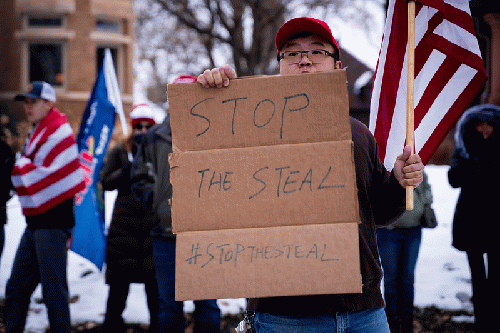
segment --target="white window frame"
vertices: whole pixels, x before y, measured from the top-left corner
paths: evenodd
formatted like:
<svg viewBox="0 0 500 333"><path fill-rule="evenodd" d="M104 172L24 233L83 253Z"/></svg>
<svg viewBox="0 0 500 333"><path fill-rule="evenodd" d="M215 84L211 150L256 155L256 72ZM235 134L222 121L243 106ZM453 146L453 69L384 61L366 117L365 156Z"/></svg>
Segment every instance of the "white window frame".
<svg viewBox="0 0 500 333"><path fill-rule="evenodd" d="M96 52L96 62L97 60L97 53L99 48L110 48L116 49L116 59L113 60L116 64L115 72L117 77L118 84L121 92L124 84L124 58L123 54L124 50L123 44L101 43L96 43L95 54ZM96 65L96 71L97 69L97 63Z"/></svg>
<svg viewBox="0 0 500 333"><path fill-rule="evenodd" d="M124 28L124 24L122 19L111 18L105 17L96 17L95 20L95 31L100 32L119 35L123 35ZM108 22L116 25L118 29L116 31L105 29L101 29L98 25L98 21Z"/></svg>
<svg viewBox="0 0 500 333"><path fill-rule="evenodd" d="M22 22L22 29L15 32L14 37L20 41L21 45L21 75L20 73L21 86L26 87L30 82L29 73L30 69L29 56L29 48L30 44L61 44L61 69L64 76L63 82L61 86L53 86L57 91L66 89L68 80L67 79L68 68L67 61L67 45L69 40L75 38L76 34L74 31L67 29L67 18L65 15L32 13L27 13L23 15ZM29 19L32 18L62 18L62 25L55 27L37 27L29 26Z"/></svg>
<svg viewBox="0 0 500 333"><path fill-rule="evenodd" d="M124 86L125 74L125 67L124 63L126 47L132 47L133 43L132 37L123 34L125 24L123 19L112 18L104 16L97 16L95 19L95 28L90 37L94 41L96 46L95 50L97 58L97 50L100 48L113 48L117 50L117 58L115 61L117 65L115 69L120 90L122 90ZM119 32L115 32L102 29L98 29L97 24L98 20L113 22L117 23L119 27Z"/></svg>
<svg viewBox="0 0 500 333"><path fill-rule="evenodd" d="M31 65L30 62L30 53L29 49L31 44L57 44L61 46L61 70L63 77L63 81L61 85L56 85L52 84L55 89L65 89L67 82L67 63L66 59L67 51L66 43L64 40L50 39L33 39L31 40L26 40L23 44L23 53L24 57L23 62L26 66L24 70L25 79L24 77L22 81L26 83L25 87L32 79L29 78Z"/></svg>

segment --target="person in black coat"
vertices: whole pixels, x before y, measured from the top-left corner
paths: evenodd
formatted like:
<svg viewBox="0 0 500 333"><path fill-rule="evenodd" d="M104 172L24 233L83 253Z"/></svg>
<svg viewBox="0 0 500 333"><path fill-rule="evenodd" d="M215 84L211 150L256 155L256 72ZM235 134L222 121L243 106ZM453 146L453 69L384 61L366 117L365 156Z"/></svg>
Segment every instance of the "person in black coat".
<svg viewBox="0 0 500 333"><path fill-rule="evenodd" d="M472 107L465 112L458 122L455 137L455 149L452 156L448 177L449 182L452 187L461 189L457 203L453 220L453 246L457 249L466 252L471 273L472 287L476 332L488 332L495 326L493 322L494 314L492 310L499 296L499 252L496 243L497 236L494 230L498 230L500 220L497 207L500 202L500 193L498 189L500 182L498 175L500 168L500 107L494 105L486 104ZM487 258L487 271L485 268L484 253Z"/></svg>
<svg viewBox="0 0 500 333"><path fill-rule="evenodd" d="M124 323L122 314L126 306L130 283L144 283L150 317L150 323L149 332L158 332L158 291L152 254L152 247L151 230L156 223L156 218L154 212L143 207L140 203L136 201L131 191L130 169L133 159L144 133L155 124L151 108L144 104L136 105L131 113L133 134L123 142L118 144L108 154L101 172L101 182L103 189L108 191L119 190L114 206L111 223L108 231L106 251L106 282L109 286L109 293L107 301L106 313L103 325L103 331L109 332L124 331Z"/></svg>
<svg viewBox="0 0 500 333"><path fill-rule="evenodd" d="M2 127L0 127L0 154L2 162L0 165L1 169L0 170L0 258L3 251L5 240L5 232L4 228L7 221L7 208L6 206L12 195L13 186L11 180L11 172L14 165L15 159L15 155L12 149L5 140L4 132Z"/></svg>

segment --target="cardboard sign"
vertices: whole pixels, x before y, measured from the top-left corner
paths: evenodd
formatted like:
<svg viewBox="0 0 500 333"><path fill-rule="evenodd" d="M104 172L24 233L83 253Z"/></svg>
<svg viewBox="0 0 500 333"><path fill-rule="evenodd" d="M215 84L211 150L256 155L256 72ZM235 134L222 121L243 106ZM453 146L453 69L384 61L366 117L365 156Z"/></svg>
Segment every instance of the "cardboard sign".
<svg viewBox="0 0 500 333"><path fill-rule="evenodd" d="M344 293L360 293L362 285L359 260L358 227L357 223L344 223L340 224L225 230L215 231L183 232L178 234L176 254L176 300L190 300L249 297L264 297L282 295L302 295Z"/></svg>
<svg viewBox="0 0 500 333"><path fill-rule="evenodd" d="M293 144L262 147L225 149L174 153L170 157L171 175L170 179L174 192L171 203L173 232L263 227L350 222L359 220L355 174L351 141Z"/></svg>
<svg viewBox="0 0 500 333"><path fill-rule="evenodd" d="M232 80L229 87L218 89L205 89L197 83L185 84L169 84L167 90L173 141L173 145L182 151L243 147L249 147L293 143L351 140L346 76L344 69L331 72L281 76L252 77Z"/></svg>
<svg viewBox="0 0 500 333"><path fill-rule="evenodd" d="M362 292L359 262L358 233L359 214L345 70L322 73L233 79L229 87L220 89L205 89L196 83L168 85L169 110L173 136L174 153L169 156L173 194L171 202L173 231L177 234L176 253L176 300L280 296Z"/></svg>

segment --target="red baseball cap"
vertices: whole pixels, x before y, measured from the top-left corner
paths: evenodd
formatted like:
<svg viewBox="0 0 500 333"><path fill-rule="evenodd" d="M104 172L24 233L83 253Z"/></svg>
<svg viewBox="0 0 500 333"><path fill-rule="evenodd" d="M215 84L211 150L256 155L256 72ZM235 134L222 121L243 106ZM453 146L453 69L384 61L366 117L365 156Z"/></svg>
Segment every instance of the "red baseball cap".
<svg viewBox="0 0 500 333"><path fill-rule="evenodd" d="M275 42L277 50L277 56L279 61L279 54L286 41L292 36L298 33L305 32L309 32L317 35L325 39L335 47L338 52L339 48L337 42L333 36L331 31L328 25L323 21L314 18L304 17L297 18L291 19L283 24L278 31L275 38Z"/></svg>

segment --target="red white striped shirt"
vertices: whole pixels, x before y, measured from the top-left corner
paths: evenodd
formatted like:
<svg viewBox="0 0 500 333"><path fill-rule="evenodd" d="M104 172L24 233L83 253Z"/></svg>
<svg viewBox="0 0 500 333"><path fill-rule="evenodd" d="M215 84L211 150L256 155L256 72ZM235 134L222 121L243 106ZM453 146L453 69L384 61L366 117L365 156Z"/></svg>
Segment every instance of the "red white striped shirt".
<svg viewBox="0 0 500 333"><path fill-rule="evenodd" d="M12 172L12 181L15 188L25 216L33 216L43 213L56 206L63 201L72 198L80 191L84 189L83 175L80 166L77 147L71 127L67 121L66 116L60 113L56 108L52 108L47 115L34 129L27 142L22 155L16 162Z"/></svg>

